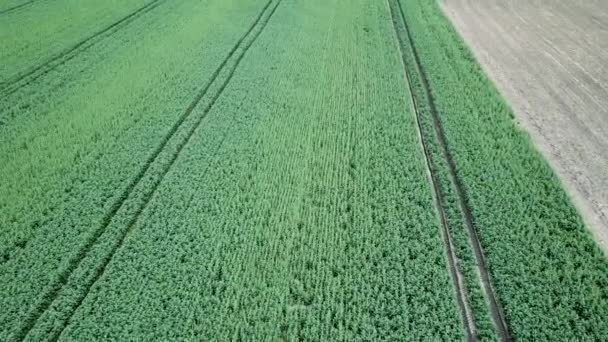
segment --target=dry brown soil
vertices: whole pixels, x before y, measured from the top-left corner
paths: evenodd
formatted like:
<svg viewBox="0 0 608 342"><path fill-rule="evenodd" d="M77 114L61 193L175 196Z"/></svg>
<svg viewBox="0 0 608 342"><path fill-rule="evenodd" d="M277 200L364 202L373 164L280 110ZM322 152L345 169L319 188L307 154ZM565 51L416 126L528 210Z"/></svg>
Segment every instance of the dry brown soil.
<svg viewBox="0 0 608 342"><path fill-rule="evenodd" d="M608 253L608 0L440 0L445 12L473 51L487 73L510 103L520 124L529 132L533 140L559 175L600 246Z"/></svg>

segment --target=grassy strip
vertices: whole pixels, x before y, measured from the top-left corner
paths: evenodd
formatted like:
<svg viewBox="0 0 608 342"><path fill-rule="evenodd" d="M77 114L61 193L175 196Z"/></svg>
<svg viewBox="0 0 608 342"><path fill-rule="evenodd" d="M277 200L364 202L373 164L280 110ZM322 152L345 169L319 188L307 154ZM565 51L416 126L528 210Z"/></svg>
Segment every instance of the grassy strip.
<svg viewBox="0 0 608 342"><path fill-rule="evenodd" d="M253 21L263 3L239 3L182 1L171 3L116 35L114 39L89 50L38 81L39 92L47 93L46 97L33 100L24 115L2 129L0 173L6 181L1 183L0 216L3 228L0 234L2 257L0 275L3 285L1 290L0 339L7 341L35 304L42 299L43 289L53 282L91 236L122 192L187 105L246 29L231 22ZM71 83L59 88L46 88L46 78L54 78L56 72ZM207 18L203 24L200 20L201 16ZM163 30L160 36L155 29Z"/></svg>
<svg viewBox="0 0 608 342"><path fill-rule="evenodd" d="M585 339L599 339L607 334L608 304L608 264L588 233L557 179L547 164L531 145L529 138L518 129L512 119L512 113L483 73L470 52L455 32L435 1L402 0L405 15L412 28L414 44L420 52L422 64L428 74L429 80L450 148L453 152L458 175L463 181L468 203L472 210L481 241L487 256L496 291L504 307L507 320L514 338L526 340Z"/></svg>
<svg viewBox="0 0 608 342"><path fill-rule="evenodd" d="M462 333L449 279L437 220L432 211L432 199L416 134L414 119L403 96L404 85L399 60L385 3L364 1L319 1L283 2L255 45L249 51L228 87L170 170L138 222L83 303L62 336L67 339L114 338L149 339L356 340L454 339Z"/></svg>

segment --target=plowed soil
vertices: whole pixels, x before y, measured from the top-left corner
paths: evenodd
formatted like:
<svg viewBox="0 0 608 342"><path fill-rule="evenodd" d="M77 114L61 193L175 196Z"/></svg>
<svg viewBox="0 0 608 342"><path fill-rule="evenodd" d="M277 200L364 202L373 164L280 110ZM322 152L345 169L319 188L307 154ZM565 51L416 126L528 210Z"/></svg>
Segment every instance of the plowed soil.
<svg viewBox="0 0 608 342"><path fill-rule="evenodd" d="M566 0L514 1L493 0L480 2L469 0L443 0L443 8L487 72L513 108L517 119L531 135L533 140L549 160L570 192L590 228L604 251L608 251L608 67L608 2L602 1L575 2Z"/></svg>

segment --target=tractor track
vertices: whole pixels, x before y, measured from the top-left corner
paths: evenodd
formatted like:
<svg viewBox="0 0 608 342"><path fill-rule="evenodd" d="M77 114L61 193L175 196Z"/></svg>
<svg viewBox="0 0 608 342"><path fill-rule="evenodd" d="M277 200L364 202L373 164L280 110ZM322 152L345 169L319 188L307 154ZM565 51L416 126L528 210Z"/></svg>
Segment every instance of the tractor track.
<svg viewBox="0 0 608 342"><path fill-rule="evenodd" d="M97 265L92 279L83 285L85 289L65 316L60 329L56 331L48 338L55 342L67 326L73 315L82 304L93 286L103 275L109 263L117 252L122 246L126 238L133 229L164 178L180 154L231 80L238 66L246 53L264 30L267 24L275 12L281 1L269 0L249 28L236 43L212 75L210 79L197 95L165 136L146 162L140 171L132 180L113 204L110 211L105 215L100 226L69 263L65 270L43 295L41 299L15 336L14 340L24 340L33 329L40 318L59 297L60 291L68 282L71 275L89 254L125 202L129 199L132 193L173 137L182 129L185 133L181 140L176 143L176 148L164 163L160 174L155 176L150 190L146 191L139 206L126 227L119 234L118 239ZM223 81L204 108L199 116L190 127L182 127L183 123L188 119L224 70L226 66L247 37L251 35L256 27L260 27L241 50L234 60ZM269 14L263 19L265 13Z"/></svg>
<svg viewBox="0 0 608 342"><path fill-rule="evenodd" d="M464 283L464 278L458 266L458 260L456 255L453 241L443 205L443 195L439 187L439 182L433 168L432 155L428 147L427 141L424 137L419 117L419 111L416 99L412 87L409 74L406 66L406 60L402 47L405 43L400 35L398 30L399 20L395 15L395 1L387 0L387 3L390 13L394 31L398 41L398 46L402 59L404 73L415 115L414 114L417 127L417 132L425 159L426 170L433 188L435 207L440 219L442 235L450 272L456 294L457 303L461 314L466 336L468 341L476 341L477 339L473 315L469 302L466 287Z"/></svg>
<svg viewBox="0 0 608 342"><path fill-rule="evenodd" d="M87 50L103 39L108 37L144 14L152 10L166 0L152 0L143 6L118 20L96 32L72 46L50 58L41 64L31 69L0 83L0 92L6 96L14 93L60 66L75 58L78 54Z"/></svg>
<svg viewBox="0 0 608 342"><path fill-rule="evenodd" d="M2 10L0 10L0 15L2 15L10 13L14 11L32 4L39 1L40 0L30 0L15 6Z"/></svg>
<svg viewBox="0 0 608 342"><path fill-rule="evenodd" d="M388 0L396 3L407 35L407 39L415 62L414 68L420 76L422 86L429 104L433 129L443 156L447 163L451 183L456 192L458 205L463 215L469 238L470 244L473 250L478 272L484 291L486 297L489 303L490 313L500 341L511 341L512 339L504 315L503 309L494 291L486 260L474 221L472 211L468 202L462 181L456 171L457 169L452 155L448 145L447 140L432 93L425 70L422 66L418 52L413 42L411 32L403 13L401 3L397 0ZM420 114L416 111L417 116Z"/></svg>

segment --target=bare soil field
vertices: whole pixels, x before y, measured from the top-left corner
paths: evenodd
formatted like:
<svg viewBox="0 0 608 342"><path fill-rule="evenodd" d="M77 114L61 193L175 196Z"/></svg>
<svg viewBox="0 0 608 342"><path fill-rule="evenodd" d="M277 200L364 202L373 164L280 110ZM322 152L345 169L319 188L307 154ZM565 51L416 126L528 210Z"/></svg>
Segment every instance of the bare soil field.
<svg viewBox="0 0 608 342"><path fill-rule="evenodd" d="M567 187L596 239L604 251L608 251L608 1L578 1L560 0L512 1L496 0L483 1L461 0L443 0L442 5L444 10L473 51L479 61L513 108L518 121L531 135L533 140L542 151Z"/></svg>

